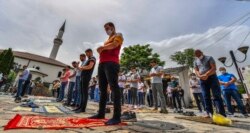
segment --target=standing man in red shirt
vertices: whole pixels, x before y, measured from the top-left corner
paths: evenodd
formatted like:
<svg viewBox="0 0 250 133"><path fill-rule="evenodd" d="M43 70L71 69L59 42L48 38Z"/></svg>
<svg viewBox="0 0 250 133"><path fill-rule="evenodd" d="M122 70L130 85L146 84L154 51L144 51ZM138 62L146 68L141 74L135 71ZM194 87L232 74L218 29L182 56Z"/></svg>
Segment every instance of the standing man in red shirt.
<svg viewBox="0 0 250 133"><path fill-rule="evenodd" d="M121 47L123 42L123 38L121 33L116 33L115 27L113 23L109 22L104 25L104 27L106 32L109 37L107 41L104 44L104 46L100 46L97 50L100 55L100 61L98 69L99 83L100 92L101 92L99 105L99 109L98 114L91 117L89 118L96 119L101 119L105 118L105 111L107 99L107 88L109 83L111 90L114 95L114 100L113 98L114 104L114 111L113 118L107 121L105 125L115 125L120 123L121 121L120 116L121 118L121 94L120 89L118 83L118 75L120 67L119 62L119 56Z"/></svg>

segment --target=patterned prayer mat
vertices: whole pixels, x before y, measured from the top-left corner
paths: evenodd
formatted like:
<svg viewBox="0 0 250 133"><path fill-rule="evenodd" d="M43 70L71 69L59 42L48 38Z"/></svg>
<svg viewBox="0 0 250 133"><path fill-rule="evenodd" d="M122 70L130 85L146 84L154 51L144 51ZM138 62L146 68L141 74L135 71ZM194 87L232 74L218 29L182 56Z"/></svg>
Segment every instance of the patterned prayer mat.
<svg viewBox="0 0 250 133"><path fill-rule="evenodd" d="M33 101L36 103L47 103L56 102L56 100L46 99L37 99Z"/></svg>
<svg viewBox="0 0 250 133"><path fill-rule="evenodd" d="M14 108L11 110L16 112L21 111L27 111L31 112L32 110L32 108L28 107L24 107L18 106Z"/></svg>
<svg viewBox="0 0 250 133"><path fill-rule="evenodd" d="M11 110L16 112L21 111L25 111L38 113L53 114L72 114L73 112L69 109L63 106L39 106L39 108L36 108L24 107L19 106L14 108Z"/></svg>
<svg viewBox="0 0 250 133"><path fill-rule="evenodd" d="M105 122L108 120L102 119L89 119L85 118L67 117L51 117L32 115L21 115L17 114L13 119L9 121L7 125L5 126L4 130L15 129L55 129L74 128L85 128L94 127L105 126ZM121 123L120 126L128 125L126 123Z"/></svg>

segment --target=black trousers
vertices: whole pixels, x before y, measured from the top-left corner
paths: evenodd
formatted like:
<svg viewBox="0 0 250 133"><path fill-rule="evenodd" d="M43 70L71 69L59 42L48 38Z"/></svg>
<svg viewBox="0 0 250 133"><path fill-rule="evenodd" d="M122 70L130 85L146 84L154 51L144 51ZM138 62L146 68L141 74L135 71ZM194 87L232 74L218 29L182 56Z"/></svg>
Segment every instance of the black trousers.
<svg viewBox="0 0 250 133"><path fill-rule="evenodd" d="M89 92L88 94L89 88L89 83L91 79L91 77L86 77L86 75L82 75L81 78L81 88L80 92L81 90L81 94L80 97L81 95L81 100L80 107L79 107L82 111L86 111L87 101L88 103L88 98Z"/></svg>
<svg viewBox="0 0 250 133"><path fill-rule="evenodd" d="M22 96L26 95L24 94L27 93L27 90L29 86L30 82L30 80L26 80L24 83L23 88L21 93L21 97Z"/></svg>
<svg viewBox="0 0 250 133"><path fill-rule="evenodd" d="M153 94L152 89L150 89L148 94L147 95L148 106L151 107L152 107L154 102L153 99Z"/></svg>
<svg viewBox="0 0 250 133"><path fill-rule="evenodd" d="M175 93L173 93L172 97L174 98L172 99L173 101L174 108L178 109L176 108L181 109L182 109L181 100L179 95ZM177 101L178 106L177 108L176 102Z"/></svg>
<svg viewBox="0 0 250 133"><path fill-rule="evenodd" d="M52 95L54 98L57 90L53 89L52 89Z"/></svg>
<svg viewBox="0 0 250 133"><path fill-rule="evenodd" d="M121 95L121 104L124 105L124 96L123 91L124 93L124 88L122 87L120 87Z"/></svg>
<svg viewBox="0 0 250 133"><path fill-rule="evenodd" d="M121 115L121 93L120 89L118 85L118 75L120 67L120 65L116 63L112 62L106 62L104 63L100 63L98 69L99 83L100 93L101 91L99 106L99 115L104 116L105 116L105 111L107 98L108 96L107 91L107 87L109 83L112 93L113 93L114 109L113 119L120 119Z"/></svg>
<svg viewBox="0 0 250 133"><path fill-rule="evenodd" d="M57 95L56 97L58 100L59 96L60 88L61 87L57 88L57 91L56 89Z"/></svg>

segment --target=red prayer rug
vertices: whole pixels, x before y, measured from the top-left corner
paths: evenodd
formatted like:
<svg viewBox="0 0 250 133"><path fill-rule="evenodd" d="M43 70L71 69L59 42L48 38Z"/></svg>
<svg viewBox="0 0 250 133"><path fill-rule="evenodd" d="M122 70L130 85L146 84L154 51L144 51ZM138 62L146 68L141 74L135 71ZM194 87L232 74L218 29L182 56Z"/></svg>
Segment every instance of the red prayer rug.
<svg viewBox="0 0 250 133"><path fill-rule="evenodd" d="M13 119L9 121L7 125L5 126L4 130L15 129L55 129L74 128L86 128L91 127L106 126L105 123L108 120L104 119L90 119L84 118L66 117L50 117L34 115L26 115L22 116L18 114L13 118ZM127 125L126 123L122 123L118 125Z"/></svg>

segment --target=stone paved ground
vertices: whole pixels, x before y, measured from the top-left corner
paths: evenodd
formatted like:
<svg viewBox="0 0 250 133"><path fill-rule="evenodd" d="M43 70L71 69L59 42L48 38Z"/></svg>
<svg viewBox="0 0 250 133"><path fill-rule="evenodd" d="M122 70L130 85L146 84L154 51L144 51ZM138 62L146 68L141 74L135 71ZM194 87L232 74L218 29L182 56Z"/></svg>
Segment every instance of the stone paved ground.
<svg viewBox="0 0 250 133"><path fill-rule="evenodd" d="M3 131L4 125L6 125L8 121L14 117L17 112L10 111L10 109L20 105L13 102L12 96L0 95L0 132L19 133L51 133L60 132L65 133L63 132L70 133L104 133L108 132L113 133L129 133L140 132L151 133L178 132L195 133L193 132L202 133L245 133L250 132L250 118L232 118L235 120L241 121L237 125L237 127L227 127L209 124L205 124L201 123L178 119L174 118L181 115L170 112L169 114L149 113L137 113L138 122L134 123L130 123L126 126L118 126L100 127L90 128L76 129L54 130L45 130L25 129L13 130ZM89 101L87 113L77 114L71 114L69 115L80 117L87 117L95 113L97 109L97 104ZM24 114L35 114L37 113L23 111L17 113ZM111 117L111 114L108 114L107 117ZM66 116L65 114L62 116ZM176 128L176 124L178 125ZM172 130L177 129L179 130ZM180 128L183 127L183 129Z"/></svg>

